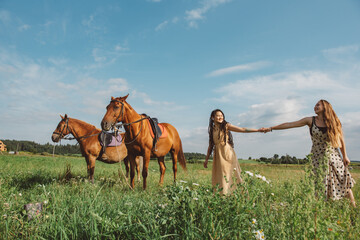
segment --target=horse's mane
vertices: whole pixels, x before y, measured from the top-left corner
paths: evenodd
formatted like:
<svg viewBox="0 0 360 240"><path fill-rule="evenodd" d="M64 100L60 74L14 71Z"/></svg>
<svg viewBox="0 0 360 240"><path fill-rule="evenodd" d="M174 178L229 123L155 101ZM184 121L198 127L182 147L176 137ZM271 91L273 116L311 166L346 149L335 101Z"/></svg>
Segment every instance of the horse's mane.
<svg viewBox="0 0 360 240"><path fill-rule="evenodd" d="M68 119L73 121L77 123L83 127L86 128L84 127L88 127L97 128L95 129L100 131L102 130L93 125L84 121L78 119L72 118L68 118Z"/></svg>

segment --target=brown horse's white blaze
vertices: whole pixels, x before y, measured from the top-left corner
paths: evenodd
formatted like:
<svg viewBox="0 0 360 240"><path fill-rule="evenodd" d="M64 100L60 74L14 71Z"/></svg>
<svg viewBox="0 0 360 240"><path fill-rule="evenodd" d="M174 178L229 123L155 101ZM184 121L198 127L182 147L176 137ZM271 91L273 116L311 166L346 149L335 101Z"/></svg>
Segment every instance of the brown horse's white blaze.
<svg viewBox="0 0 360 240"><path fill-rule="evenodd" d="M79 144L82 154L85 158L87 165L87 169L90 182L94 182L94 178L95 162L97 160L110 164L117 163L124 159L124 163L127 169L127 176L129 169L128 164L127 153L127 149L124 143L119 146L113 147L107 147L105 152L101 155L102 148L98 136L101 131L94 126L83 121L71 118L68 118L66 113L65 116L61 116L61 120L52 135L52 142L58 142L68 134L72 134ZM138 173L138 180L140 180L139 169L136 165ZM141 157L138 157L136 162L139 162Z"/></svg>
<svg viewBox="0 0 360 240"><path fill-rule="evenodd" d="M160 169L160 179L159 184L163 183L166 166L165 167L164 158L167 153L170 152L173 162L174 181L176 181L177 167L177 161L179 160L180 165L186 170L186 162L182 148L181 140L177 131L170 123L162 123L169 135L165 138L159 138L156 147L156 152L153 148L153 139L151 136L149 127L145 120L144 116L138 114L126 101L128 94L127 96L115 98L111 97L110 103L107 107L107 111L104 116L101 125L103 130L110 130L117 122L122 122L126 131L125 136L128 152L128 158L130 162L130 171L131 187L134 188L134 178L135 156L143 156L144 160L142 173L143 179L143 188L146 189L146 181L150 159L150 157L157 157Z"/></svg>

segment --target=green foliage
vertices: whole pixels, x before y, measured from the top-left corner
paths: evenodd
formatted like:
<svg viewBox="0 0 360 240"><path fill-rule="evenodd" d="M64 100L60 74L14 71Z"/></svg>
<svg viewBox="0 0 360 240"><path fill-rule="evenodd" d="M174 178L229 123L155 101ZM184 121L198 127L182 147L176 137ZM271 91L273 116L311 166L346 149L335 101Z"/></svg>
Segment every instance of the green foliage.
<svg viewBox="0 0 360 240"><path fill-rule="evenodd" d="M54 145L53 145L49 143L43 144L39 144L32 141L28 141L8 140L2 140L3 142L6 146L8 151L16 151L21 152L19 151L29 152L34 154L38 153L44 155L48 154L52 154L53 152ZM55 154L62 155L68 155L81 154L81 152L80 148L78 144L74 145L70 144L65 144L67 145L56 145L55 152Z"/></svg>
<svg viewBox="0 0 360 240"><path fill-rule="evenodd" d="M258 162L261 162L275 164L305 164L309 163L308 158L299 159L294 156L292 157L287 154L284 156L279 157L279 155L278 154L274 154L274 156L270 158L262 157L261 156L258 160Z"/></svg>
<svg viewBox="0 0 360 240"><path fill-rule="evenodd" d="M118 172L121 165L107 165L97 161L94 185L87 180L85 162L77 158L37 156L20 156L0 155L0 235L2 239L167 239L254 239L262 233L266 239L358 239L360 232L360 214L358 210L351 207L347 200L335 201L325 201L320 183L325 169L315 172L309 164L301 177L295 181L291 179L276 183L268 184L260 179L243 173L247 170L247 165L242 165L243 181L232 195L224 196L213 192L210 182L211 168L204 170L201 164L190 164L188 171L189 175L179 170L177 183L173 184L171 167L166 173L164 187L158 186L158 164L152 161L149 168L148 189L143 191L138 183L134 190L130 190L120 177ZM23 207L26 203L44 202L44 208L39 217L29 221ZM356 195L358 202L360 195ZM251 164L252 169L257 167Z"/></svg>

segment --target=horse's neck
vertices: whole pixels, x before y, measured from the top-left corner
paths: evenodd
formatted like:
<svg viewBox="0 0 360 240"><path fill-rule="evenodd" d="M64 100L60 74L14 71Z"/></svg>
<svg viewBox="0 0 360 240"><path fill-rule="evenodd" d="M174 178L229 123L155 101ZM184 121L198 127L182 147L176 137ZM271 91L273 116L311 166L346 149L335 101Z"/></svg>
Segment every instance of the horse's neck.
<svg viewBox="0 0 360 240"><path fill-rule="evenodd" d="M94 131L95 127L95 126L92 125L79 120L73 119L72 120L70 125L69 123L69 129L74 137L76 138L84 136L88 134L93 131Z"/></svg>
<svg viewBox="0 0 360 240"><path fill-rule="evenodd" d="M128 125L130 126L125 126L126 133L128 133L130 137L131 137L138 134L139 131L141 126L143 123L143 121L140 121L136 123L133 123L134 122L139 120L144 117L142 116L135 111L135 110L131 108L131 110L129 107L127 114L125 114L124 119L124 123L132 123L134 124Z"/></svg>

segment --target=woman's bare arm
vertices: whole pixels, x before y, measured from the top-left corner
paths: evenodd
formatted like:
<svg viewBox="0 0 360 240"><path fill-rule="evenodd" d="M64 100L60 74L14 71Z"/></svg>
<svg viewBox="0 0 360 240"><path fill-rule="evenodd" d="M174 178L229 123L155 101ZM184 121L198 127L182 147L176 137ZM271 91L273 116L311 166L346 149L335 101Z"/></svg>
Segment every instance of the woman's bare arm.
<svg viewBox="0 0 360 240"><path fill-rule="evenodd" d="M343 157L343 161L345 165L346 166L350 164L350 160L347 155L346 150L345 142L343 134L342 133L340 140L341 144L340 149L341 152Z"/></svg>
<svg viewBox="0 0 360 240"><path fill-rule="evenodd" d="M259 132L259 130L258 129L246 128L235 126L229 123L227 125L228 130L236 132L249 133L255 132Z"/></svg>
<svg viewBox="0 0 360 240"><path fill-rule="evenodd" d="M207 168L208 160L212 152L214 146L211 144L210 143L207 151L206 159L205 157L204 167Z"/></svg>
<svg viewBox="0 0 360 240"><path fill-rule="evenodd" d="M312 117L306 117L297 121L291 122L289 122L283 123L269 128L270 131L275 130L282 130L286 129L293 128L301 127L306 125L310 127L312 122Z"/></svg>

